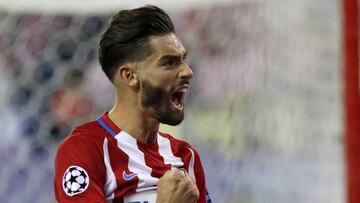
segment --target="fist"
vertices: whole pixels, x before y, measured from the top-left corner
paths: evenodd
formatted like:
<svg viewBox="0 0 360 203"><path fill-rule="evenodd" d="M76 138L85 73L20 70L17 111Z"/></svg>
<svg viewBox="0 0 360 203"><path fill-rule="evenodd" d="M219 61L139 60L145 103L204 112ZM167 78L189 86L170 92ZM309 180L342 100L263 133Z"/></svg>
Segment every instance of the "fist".
<svg viewBox="0 0 360 203"><path fill-rule="evenodd" d="M196 184L184 170L174 169L166 172L160 179L158 183L157 194L157 199L156 203L195 203L199 197L199 191Z"/></svg>

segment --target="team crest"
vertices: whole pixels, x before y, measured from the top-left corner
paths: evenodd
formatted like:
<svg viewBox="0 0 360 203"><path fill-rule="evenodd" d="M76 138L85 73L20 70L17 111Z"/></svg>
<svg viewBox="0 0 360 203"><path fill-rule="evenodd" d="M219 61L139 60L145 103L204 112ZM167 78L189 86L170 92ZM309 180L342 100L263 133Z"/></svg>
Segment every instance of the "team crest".
<svg viewBox="0 0 360 203"><path fill-rule="evenodd" d="M81 193L85 191L86 191L87 188L89 184L89 177L87 173L82 167L76 166L70 166L65 172L64 174L62 183L64 192L69 196L73 196Z"/></svg>

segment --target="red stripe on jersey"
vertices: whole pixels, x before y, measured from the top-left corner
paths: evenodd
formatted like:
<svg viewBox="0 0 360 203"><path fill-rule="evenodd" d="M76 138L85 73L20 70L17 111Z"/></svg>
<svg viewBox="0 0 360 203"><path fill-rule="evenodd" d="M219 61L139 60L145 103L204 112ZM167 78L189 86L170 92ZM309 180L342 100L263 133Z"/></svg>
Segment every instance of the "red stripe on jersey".
<svg viewBox="0 0 360 203"><path fill-rule="evenodd" d="M197 202L198 203L206 203L206 191L205 176L198 152L187 143L183 141L179 140L178 140L167 134L162 134L162 135L170 140L171 146L172 151L174 155L181 158L184 164L184 169L186 169L188 173L189 171L189 166L192 155L191 151L188 149L191 149L194 153L194 158L193 156L194 162L194 172L196 179L196 184L199 190L200 194L200 196Z"/></svg>
<svg viewBox="0 0 360 203"><path fill-rule="evenodd" d="M108 148L111 166L116 178L117 188L116 188L114 196L115 196L113 203L122 201L122 198L117 198L115 197L120 197L124 196L128 194L136 193L135 188L137 187L138 181L138 177L134 177L134 178L128 181L122 178L122 174L124 171L128 174L130 174L131 173L128 167L129 158L127 154L122 151L117 145L117 141L115 138L111 137L110 136L109 141Z"/></svg>
<svg viewBox="0 0 360 203"><path fill-rule="evenodd" d="M196 178L196 183L200 193L200 196L197 202L198 203L206 203L207 201L207 195L208 197L207 190L205 180L205 176L204 172L200 159L199 155L197 151L193 149L194 150L195 158L194 156L195 161L194 166L194 171Z"/></svg>
<svg viewBox="0 0 360 203"><path fill-rule="evenodd" d="M144 154L145 161L146 165L152 169L151 176L154 177L159 178L167 171L171 169L171 165L170 164L166 164L164 163L164 159L161 155L160 156L158 143L146 144L137 141L138 149L142 151Z"/></svg>
<svg viewBox="0 0 360 203"><path fill-rule="evenodd" d="M122 174L125 170L125 173L129 174L131 173L128 167L129 159L128 155L124 152L118 147L118 141L113 137L109 133L108 140L109 138L109 143L108 147L111 166L116 178L117 187L114 194L114 198L113 203L123 203L123 197L127 195L135 193L138 184L139 178L135 177L130 180L126 180L122 178ZM121 130L109 117L106 111L101 117L101 118L109 128L117 134L121 132Z"/></svg>
<svg viewBox="0 0 360 203"><path fill-rule="evenodd" d="M124 203L124 201L123 197L118 197L120 198L114 198L116 199L112 200L112 203Z"/></svg>
<svg viewBox="0 0 360 203"><path fill-rule="evenodd" d="M175 157L180 157L184 164L184 169L188 170L189 165L192 154L191 154L190 150L187 150L187 148L191 148L188 144L182 141L177 140L170 136L171 135L161 133L161 135L170 140L171 149Z"/></svg>

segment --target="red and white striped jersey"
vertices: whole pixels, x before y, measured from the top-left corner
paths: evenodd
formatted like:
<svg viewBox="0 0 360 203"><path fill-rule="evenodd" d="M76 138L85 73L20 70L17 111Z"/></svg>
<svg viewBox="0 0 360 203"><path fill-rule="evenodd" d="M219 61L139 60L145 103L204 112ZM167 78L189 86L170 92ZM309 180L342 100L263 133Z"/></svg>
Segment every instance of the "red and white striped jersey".
<svg viewBox="0 0 360 203"><path fill-rule="evenodd" d="M200 193L200 197L197 203L205 203L209 201L206 188L203 168L197 151L187 143L177 139L168 134L159 132L157 135L157 142L150 144L145 144L138 141L133 137L116 126L105 113L95 121L90 122L75 128L72 132L60 145L58 149L55 161L55 175L54 186L56 199L60 202L124 202L124 197L133 194L156 189L159 178L167 171L174 167L185 169L191 177L195 180Z"/></svg>

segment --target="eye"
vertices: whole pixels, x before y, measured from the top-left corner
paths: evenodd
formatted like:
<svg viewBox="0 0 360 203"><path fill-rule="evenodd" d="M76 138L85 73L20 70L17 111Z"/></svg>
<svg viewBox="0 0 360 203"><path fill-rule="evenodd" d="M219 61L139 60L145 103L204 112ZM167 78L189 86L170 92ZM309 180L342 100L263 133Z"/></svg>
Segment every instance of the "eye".
<svg viewBox="0 0 360 203"><path fill-rule="evenodd" d="M165 66L175 66L179 64L180 62L181 61L177 58L170 58L166 60L165 60L162 65Z"/></svg>

